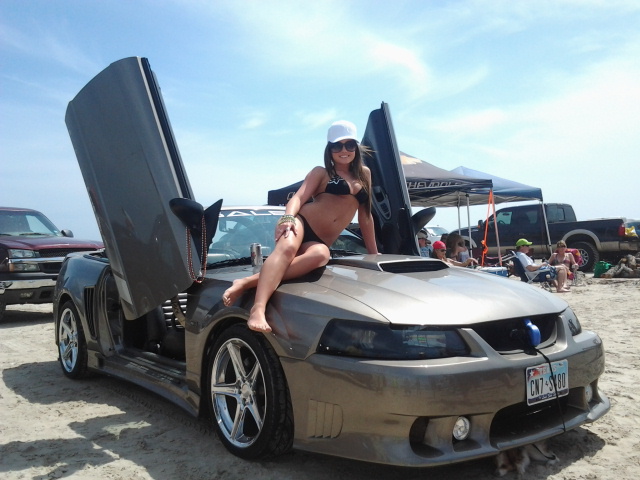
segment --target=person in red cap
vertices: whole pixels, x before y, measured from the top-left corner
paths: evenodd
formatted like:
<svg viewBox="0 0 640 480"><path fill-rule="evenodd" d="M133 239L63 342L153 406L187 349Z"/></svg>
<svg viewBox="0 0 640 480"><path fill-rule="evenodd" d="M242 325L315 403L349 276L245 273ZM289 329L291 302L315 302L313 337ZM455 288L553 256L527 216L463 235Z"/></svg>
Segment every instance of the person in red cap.
<svg viewBox="0 0 640 480"><path fill-rule="evenodd" d="M371 210L371 172L363 163L362 157L366 150L358 144L356 128L353 123L342 120L334 123L329 127L324 155L324 166L314 167L307 175L303 183L287 204L285 214L278 220L275 235L276 246L265 261L260 272L244 278L235 280L222 296L225 307L234 304L245 291L256 287L255 299L248 321L249 329L261 332L270 332L271 328L266 319L266 305L281 281L299 277L327 264L330 258L329 247L349 224L357 211L359 224L368 254L378 254Z"/></svg>
<svg viewBox="0 0 640 480"><path fill-rule="evenodd" d="M477 264L477 260L471 257L467 258L464 262L461 262L451 258L446 258L446 253L447 249L445 243L441 241L437 241L433 243L434 254L434 258L441 260L450 265L455 266L463 267L467 267L471 265Z"/></svg>

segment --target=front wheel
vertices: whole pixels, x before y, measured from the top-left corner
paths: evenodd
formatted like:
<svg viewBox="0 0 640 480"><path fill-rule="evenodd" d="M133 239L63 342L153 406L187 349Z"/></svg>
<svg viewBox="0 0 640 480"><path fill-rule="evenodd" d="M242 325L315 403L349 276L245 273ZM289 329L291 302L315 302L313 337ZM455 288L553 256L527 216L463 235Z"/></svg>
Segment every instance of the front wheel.
<svg viewBox="0 0 640 480"><path fill-rule="evenodd" d="M286 382L279 359L263 335L252 332L244 325L234 325L224 332L216 341L211 351L209 365L210 409L217 433L224 446L233 454L244 459L259 459L277 456L290 450L293 442L293 423L291 403Z"/></svg>
<svg viewBox="0 0 640 480"><path fill-rule="evenodd" d="M88 375L88 359L87 346L81 322L75 305L69 300L62 305L57 323L59 359L63 373L68 377L74 379L78 379Z"/></svg>
<svg viewBox="0 0 640 480"><path fill-rule="evenodd" d="M593 271L594 266L599 260L599 253L595 246L588 242L577 242L571 246L579 251L581 256L583 260L583 264L580 268L580 271L587 272Z"/></svg>

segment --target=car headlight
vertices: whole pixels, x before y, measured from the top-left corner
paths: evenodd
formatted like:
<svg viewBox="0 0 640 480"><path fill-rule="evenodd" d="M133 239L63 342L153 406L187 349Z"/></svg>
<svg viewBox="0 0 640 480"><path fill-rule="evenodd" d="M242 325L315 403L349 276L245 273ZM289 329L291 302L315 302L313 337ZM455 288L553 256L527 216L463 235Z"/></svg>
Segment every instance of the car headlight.
<svg viewBox="0 0 640 480"><path fill-rule="evenodd" d="M567 308L561 315L567 320L570 331L573 337L583 332L582 331L581 325L577 317L571 308Z"/></svg>
<svg viewBox="0 0 640 480"><path fill-rule="evenodd" d="M30 263L9 263L9 271L14 272L36 272L41 270L38 264Z"/></svg>
<svg viewBox="0 0 640 480"><path fill-rule="evenodd" d="M37 256L35 251L33 250L21 249L8 249L8 254L9 258L32 258Z"/></svg>
<svg viewBox="0 0 640 480"><path fill-rule="evenodd" d="M395 325L335 319L329 322L322 335L317 349L318 353L353 357L398 360L413 360L443 358L468 355L470 350L455 329L429 326Z"/></svg>

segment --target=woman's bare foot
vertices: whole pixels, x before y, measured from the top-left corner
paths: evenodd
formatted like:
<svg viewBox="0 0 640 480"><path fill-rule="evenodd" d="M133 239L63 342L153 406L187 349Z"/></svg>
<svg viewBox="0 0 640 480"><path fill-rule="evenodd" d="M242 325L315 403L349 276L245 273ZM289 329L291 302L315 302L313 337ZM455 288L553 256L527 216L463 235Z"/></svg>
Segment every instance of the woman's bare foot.
<svg viewBox="0 0 640 480"><path fill-rule="evenodd" d="M248 320L247 324L250 330L266 333L273 331L267 322L263 311L259 310L254 307L251 311L250 317Z"/></svg>
<svg viewBox="0 0 640 480"><path fill-rule="evenodd" d="M557 293L565 293L570 292L570 290L565 288L561 288L563 289L559 289L558 288Z"/></svg>
<svg viewBox="0 0 640 480"><path fill-rule="evenodd" d="M224 293L222 297L223 303L226 307L233 305L235 302L244 291L244 284L242 279L237 279L233 281L232 286L227 289Z"/></svg>

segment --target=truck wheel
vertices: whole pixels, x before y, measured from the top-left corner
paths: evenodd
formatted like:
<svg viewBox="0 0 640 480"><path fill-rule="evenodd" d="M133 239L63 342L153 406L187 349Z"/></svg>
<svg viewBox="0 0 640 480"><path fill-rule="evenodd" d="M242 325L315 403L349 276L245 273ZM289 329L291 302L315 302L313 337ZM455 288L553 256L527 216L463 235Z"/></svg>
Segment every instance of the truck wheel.
<svg viewBox="0 0 640 480"><path fill-rule="evenodd" d="M571 246L573 248L578 249L583 259L583 264L579 270L585 272L589 272L593 271L594 266L599 260L599 253L595 246L588 242L577 242Z"/></svg>

